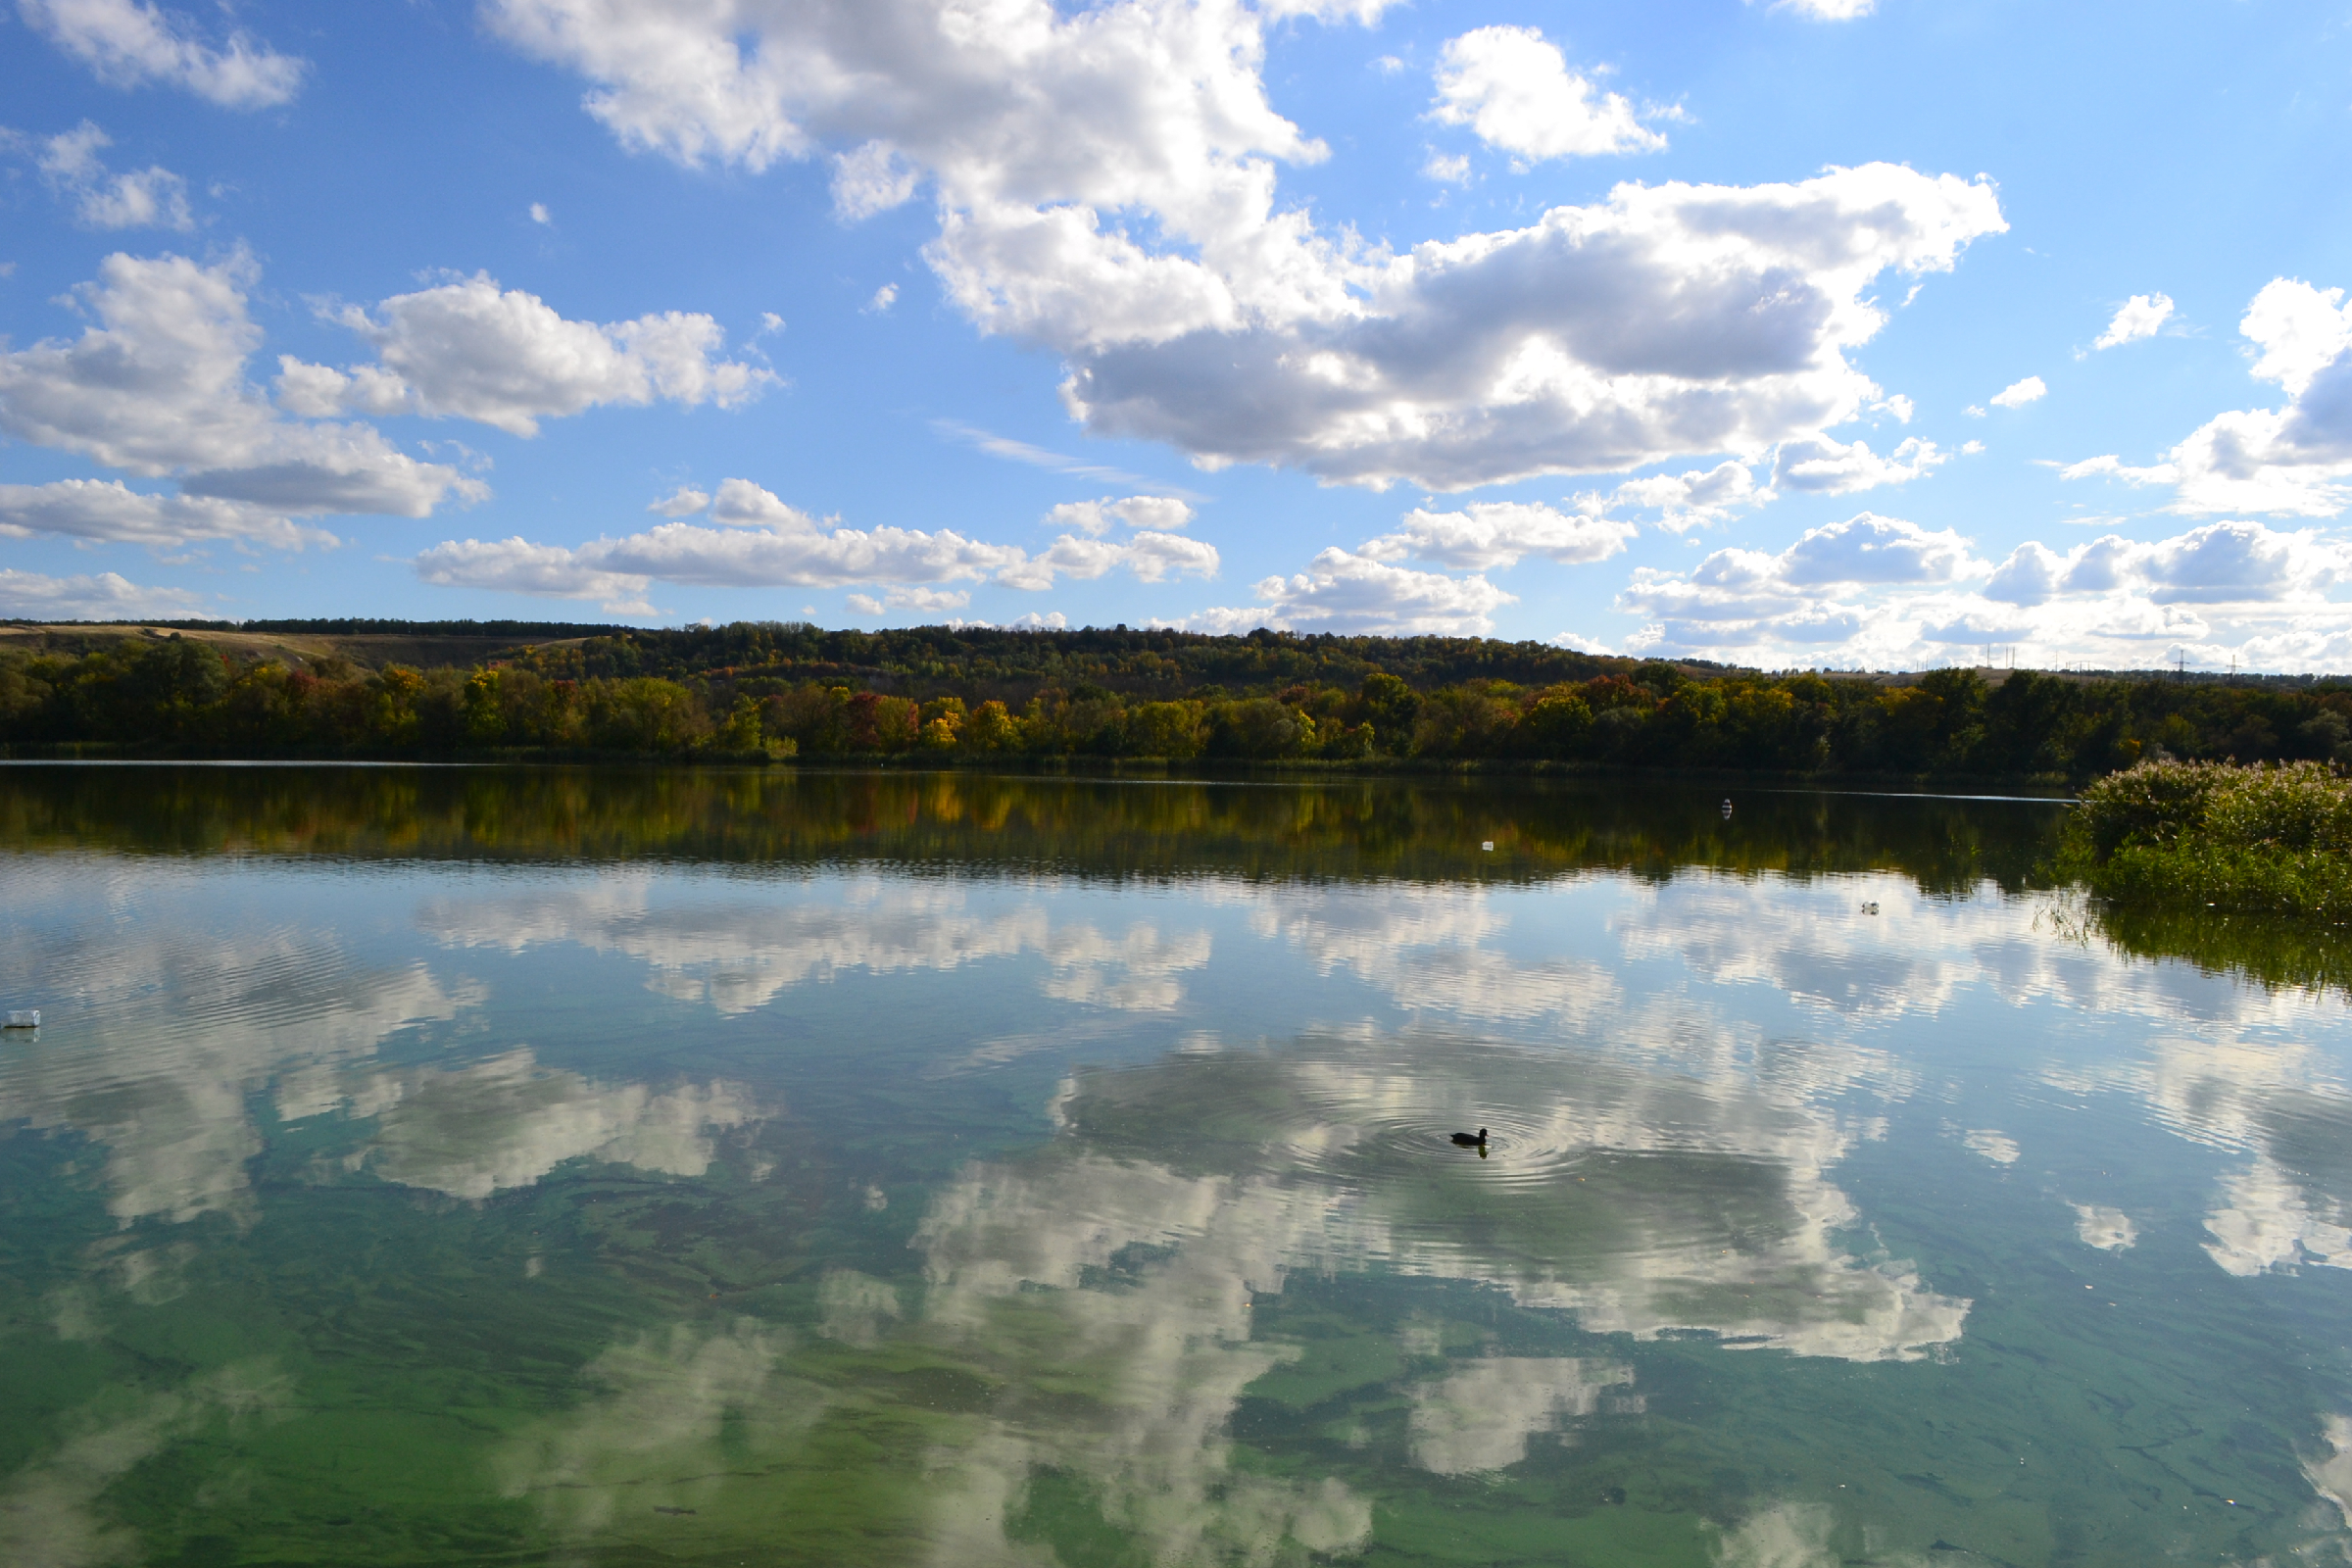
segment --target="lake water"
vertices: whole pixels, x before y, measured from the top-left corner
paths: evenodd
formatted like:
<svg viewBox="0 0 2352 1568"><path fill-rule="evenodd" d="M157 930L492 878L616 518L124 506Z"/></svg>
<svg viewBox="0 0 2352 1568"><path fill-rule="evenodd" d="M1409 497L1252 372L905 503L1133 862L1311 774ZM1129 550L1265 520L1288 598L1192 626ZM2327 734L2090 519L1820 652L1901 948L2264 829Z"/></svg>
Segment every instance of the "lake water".
<svg viewBox="0 0 2352 1568"><path fill-rule="evenodd" d="M1077 782L906 774L21 766L0 768L0 1007L39 1007L41 1028L0 1038L0 1563L66 1564L1656 1564L1703 1568L2352 1561L2352 1019L2339 993L2250 980L2227 956L2309 951L2310 932L2135 935L2038 876L2063 807L1744 791L1660 786Z"/></svg>

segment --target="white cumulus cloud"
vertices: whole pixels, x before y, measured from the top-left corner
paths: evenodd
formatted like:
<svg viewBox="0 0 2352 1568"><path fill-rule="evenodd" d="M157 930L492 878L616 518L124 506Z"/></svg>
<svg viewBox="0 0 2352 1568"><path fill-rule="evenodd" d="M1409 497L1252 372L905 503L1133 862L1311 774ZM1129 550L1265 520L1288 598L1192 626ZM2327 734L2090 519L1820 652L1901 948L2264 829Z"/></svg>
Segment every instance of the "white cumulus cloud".
<svg viewBox="0 0 2352 1568"><path fill-rule="evenodd" d="M970 594L965 590L944 590L915 587L899 587L888 590L878 599L868 595L853 593L846 596L846 602L852 610L869 616L909 610L926 614L936 614L963 608L969 604Z"/></svg>
<svg viewBox="0 0 2352 1568"><path fill-rule="evenodd" d="M281 54L241 30L233 32L220 48L203 42L192 18L135 0L18 0L18 10L26 24L111 84L128 87L155 81L177 86L223 107L250 109L284 105L296 95L308 64L300 58Z"/></svg>
<svg viewBox="0 0 2352 1568"><path fill-rule="evenodd" d="M2115 454L2085 460L2062 469L2063 478L2107 477L2137 485L2172 487L2176 495L2171 510L2197 515L2232 512L2312 516L2334 516L2352 498L2343 481L2352 476L2352 311L2341 288L2323 289L2299 279L2277 278L2256 294L2241 321L2241 333L2259 350L2251 373L2279 385L2288 398L2285 408L2223 412L2172 449L2164 462L2143 466L2125 465Z"/></svg>
<svg viewBox="0 0 2352 1568"><path fill-rule="evenodd" d="M1179 535L1144 529L1119 542L1066 534L1035 558L1019 547L975 541L950 529L927 531L885 526L866 530L828 526L749 480L724 480L709 503L708 522L667 521L634 534L564 548L520 539L446 541L423 552L413 563L421 579L434 584L600 601L616 612L652 613L646 596L654 582L706 587L913 587L992 578L1009 587L1041 590L1061 576L1092 579L1123 566L1145 583L1184 574L1214 575L1219 558L1213 547ZM912 608L948 608L946 599L910 596L899 602Z"/></svg>
<svg viewBox="0 0 2352 1568"><path fill-rule="evenodd" d="M2149 295L2134 295L2116 311L2108 325L2093 343L2094 349L2103 350L2154 336L2173 316L2176 304L2168 295L2157 293Z"/></svg>
<svg viewBox="0 0 2352 1568"><path fill-rule="evenodd" d="M202 614L204 608L196 595L180 590L137 586L115 572L58 577L0 566L0 615L23 618L101 620L180 617Z"/></svg>
<svg viewBox="0 0 2352 1568"><path fill-rule="evenodd" d="M381 364L345 370L281 359L280 401L296 411L320 416L344 410L379 415L407 413L473 419L523 437L536 436L539 420L609 405L646 405L660 399L690 407L709 402L728 409L749 400L776 379L770 371L715 357L724 349L724 331L709 315L669 312L608 324L565 318L535 294L504 289L485 273L388 299L369 312L348 307L335 318L376 347Z"/></svg>
<svg viewBox="0 0 2352 1568"><path fill-rule="evenodd" d="M1863 513L1848 520L1812 529L1777 555L1733 547L1712 553L1688 574L1639 567L1617 607L1652 618L1633 647L1712 648L1798 647L1815 652L1856 640L1865 629L1865 590L1889 586L1946 586L1983 572L1983 564L1970 555L1967 541L1951 530L1930 531L1906 520Z"/></svg>
<svg viewBox="0 0 2352 1568"><path fill-rule="evenodd" d="M2047 387L2039 376L2028 376L2009 385L1988 400L1994 406L2009 409L2016 409L2040 399L2047 394Z"/></svg>
<svg viewBox="0 0 2352 1568"><path fill-rule="evenodd" d="M126 542L159 548L210 540L243 539L287 550L336 542L332 533L303 524L267 507L213 497L133 492L119 480L66 479L39 485L0 484L0 538L48 534L87 541Z"/></svg>
<svg viewBox="0 0 2352 1568"><path fill-rule="evenodd" d="M1405 514L1397 530L1365 542L1358 553L1371 560L1390 561L1410 557L1456 569L1479 571L1514 565L1523 556L1538 555L1561 564L1590 564L1621 553L1639 530L1632 522L1586 513L1565 514L1541 503L1472 503L1457 513L1417 509Z"/></svg>
<svg viewBox="0 0 2352 1568"><path fill-rule="evenodd" d="M2063 550L2028 540L1987 570L1957 536L1869 515L1810 535L1780 555L1720 551L1687 573L1641 569L1618 605L1649 621L1627 645L1634 652L1676 653L1763 663L1908 669L1983 659L1988 647L2013 648L2020 664L2144 669L2180 656L2198 663L2290 670L2352 669L2352 624L2333 595L2352 582L2352 550L2309 529L2283 533L2251 521L2215 522L2152 543L2109 535Z"/></svg>
<svg viewBox="0 0 2352 1568"><path fill-rule="evenodd" d="M1098 536L1106 532L1115 524L1166 532L1185 527L1195 518L1192 507L1179 498L1140 495L1121 499L1107 498L1055 505L1047 514L1046 524Z"/></svg>
<svg viewBox="0 0 2352 1568"><path fill-rule="evenodd" d="M413 563L422 581L441 586L483 589L546 597L599 600L607 612L650 616L658 612L645 597L651 580L643 575L599 569L584 551L533 543L517 536L498 541L446 541L423 552Z"/></svg>
<svg viewBox="0 0 2352 1568"><path fill-rule="evenodd" d="M1535 27L1492 25L1452 38L1444 45L1436 77L1438 100L1431 116L1442 122L1469 126L1488 144L1530 161L1664 149L1666 138L1642 124L1632 104L1620 94L1596 92L1590 78L1569 70L1562 52Z"/></svg>
<svg viewBox="0 0 2352 1568"><path fill-rule="evenodd" d="M1929 440L1912 436L1899 443L1884 459L1874 453L1863 439L1844 446L1826 436L1815 436L1782 443L1775 458L1773 487L1797 492L1838 495L1904 482L1924 475L1948 461L1952 455Z"/></svg>
<svg viewBox="0 0 2352 1568"><path fill-rule="evenodd" d="M74 202L76 219L86 226L102 229L156 227L186 231L195 226L182 177L160 166L122 174L109 172L98 153L113 141L98 125L86 120L74 129L42 140L35 161L47 184Z"/></svg>
<svg viewBox="0 0 2352 1568"><path fill-rule="evenodd" d="M1063 357L1068 409L1097 432L1167 442L1203 463L1269 463L1357 484L1406 479L1439 491L1549 472L1592 472L1766 447L1847 419L1879 392L1846 358L1884 323L1870 291L1882 274L1947 270L1970 241L2004 228L1992 186L1881 164L1776 186L1625 185L1592 206L1556 208L1523 228L1389 251L1279 199L1277 167L1320 161L1328 149L1270 106L1261 73L1268 27L1288 16L1364 20L1381 4L1141 0L1109 7L1001 0L982 22L954 0L881 0L838 9L778 0L617 8L603 0L487 0L488 25L523 50L589 77L588 109L626 144L693 163L835 158L881 168L875 144L933 189L940 228L924 253L951 301L983 330L1019 337Z"/></svg>
<svg viewBox="0 0 2352 1568"><path fill-rule="evenodd" d="M1575 502L1583 511L1655 511L1657 526L1678 533L1723 521L1774 499L1772 490L1757 486L1752 470L1743 463L1728 460L1712 468L1641 477L1624 481L1607 495L1592 492L1578 495Z"/></svg>
<svg viewBox="0 0 2352 1568"><path fill-rule="evenodd" d="M689 485L682 485L669 496L650 504L647 510L673 518L692 514L706 510L711 505L711 498L708 493Z"/></svg>
<svg viewBox="0 0 2352 1568"><path fill-rule="evenodd" d="M85 519L65 531L105 538L89 517L143 514L143 527L181 521L192 530L176 537L221 537L224 531L287 541L285 517L338 513L425 516L450 493L476 499L487 491L452 467L409 458L368 425L287 421L247 379L244 368L261 336L245 306L257 270L241 253L208 267L172 254L144 260L117 252L101 263L98 278L74 290L74 303L94 321L73 340L49 339L0 354L0 432L33 445L78 454L136 476L176 478L181 500L175 504L130 500L120 485L43 486L39 498L17 492L11 521L23 528L43 517ZM238 511L184 505L190 497L244 505Z"/></svg>
<svg viewBox="0 0 2352 1568"><path fill-rule="evenodd" d="M998 580L1007 586L1038 592L1052 587L1057 575L1084 580L1097 579L1123 565L1141 582L1157 583L1179 575L1213 577L1221 566L1219 553L1209 544L1169 533L1142 529L1123 541L1064 534L1043 553L999 571Z"/></svg>
<svg viewBox="0 0 2352 1568"><path fill-rule="evenodd" d="M902 205L912 197L919 181L918 172L904 162L888 141L874 139L837 157L831 189L837 217L846 222L856 222Z"/></svg>
<svg viewBox="0 0 2352 1568"><path fill-rule="evenodd" d="M1484 635L1493 629L1493 612L1517 599L1479 576L1460 578L1396 566L1363 555L1331 547L1317 555L1303 573L1268 576L1253 587L1260 606L1205 610L1180 623L1210 632L1235 632L1261 625L1276 629L1393 635Z"/></svg>

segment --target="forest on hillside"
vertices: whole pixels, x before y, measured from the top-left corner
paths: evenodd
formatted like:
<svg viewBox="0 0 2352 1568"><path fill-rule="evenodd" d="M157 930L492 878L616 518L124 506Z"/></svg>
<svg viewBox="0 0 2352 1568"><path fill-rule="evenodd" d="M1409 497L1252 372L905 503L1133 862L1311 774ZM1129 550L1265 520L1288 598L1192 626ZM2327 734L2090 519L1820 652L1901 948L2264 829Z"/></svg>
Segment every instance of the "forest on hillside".
<svg viewBox="0 0 2352 1568"><path fill-rule="evenodd" d="M1145 629L1024 632L938 627L865 633L776 622L655 631L528 623L247 622L234 630L395 646L401 636L513 636L500 654L466 665L363 664L334 653L277 657L205 640L197 624L100 641L61 630L35 646L0 651L0 744L18 756L75 749L86 755L358 758L568 756L930 761L1069 760L1391 764L1466 762L1908 776L2082 779L2155 759L2352 761L2352 685L2328 681L2115 678L1946 669L1910 677L1751 671L1583 654L1549 645L1474 639L1198 634Z"/></svg>

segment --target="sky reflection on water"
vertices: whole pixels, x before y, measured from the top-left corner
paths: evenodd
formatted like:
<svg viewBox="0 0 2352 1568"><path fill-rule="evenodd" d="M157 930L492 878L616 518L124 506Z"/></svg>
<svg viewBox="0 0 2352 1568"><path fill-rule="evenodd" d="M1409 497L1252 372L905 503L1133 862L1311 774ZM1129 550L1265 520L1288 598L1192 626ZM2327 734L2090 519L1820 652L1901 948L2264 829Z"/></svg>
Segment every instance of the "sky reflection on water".
<svg viewBox="0 0 2352 1568"><path fill-rule="evenodd" d="M866 850L751 857L160 852L126 811L57 834L10 799L0 993L45 1013L38 1035L0 1037L0 1558L12 1561L1268 1563L1331 1559L1766 1565L2352 1561L2352 1033L2342 1000L2121 951L2071 891L1951 881L1951 812L2047 812L2001 803L1817 803L1784 834L1878 844L1882 869L1629 868L1617 851L1529 851L1509 869L1283 877L1210 798L1175 802L1220 849L1193 871L1131 869L1171 852L1164 820L1041 864L1056 785L1023 785L999 858L893 850L947 818L938 791L915 783ZM1364 798L1388 855L1435 864L1411 837L1528 812L1526 842L1625 844L1629 826L1576 840L1576 798ZM362 810L336 832L419 836ZM1292 802L1279 834L1332 807ZM1446 1138L1485 1125L1487 1157Z"/></svg>

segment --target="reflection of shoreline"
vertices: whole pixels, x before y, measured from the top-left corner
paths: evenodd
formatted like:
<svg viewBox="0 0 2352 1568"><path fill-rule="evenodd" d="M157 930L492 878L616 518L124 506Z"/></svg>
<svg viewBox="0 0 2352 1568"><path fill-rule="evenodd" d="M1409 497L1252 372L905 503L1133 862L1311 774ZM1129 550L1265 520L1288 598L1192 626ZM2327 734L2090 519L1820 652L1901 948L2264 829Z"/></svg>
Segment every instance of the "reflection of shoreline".
<svg viewBox="0 0 2352 1568"><path fill-rule="evenodd" d="M2352 997L2352 928L2290 915L2127 906L2085 898L2069 914L2078 929L2095 933L2113 952L2135 958L2184 960L2209 974L2247 978L2269 989L2328 993L2341 998Z"/></svg>
<svg viewBox="0 0 2352 1568"><path fill-rule="evenodd" d="M1055 874L1090 880L1181 880L1206 872L1257 880L1533 882L1598 868L1659 878L1682 866L1796 876L1896 870L1930 892L1960 891L1989 877L2011 892L2029 885L2053 847L2062 807L1757 790L1730 823L1719 816L1720 785L1646 781L1378 778L1128 782L1035 775L616 767L124 768L0 768L0 840L29 850L114 849L151 854L414 858L563 863L693 859L716 865L878 864L930 873L952 863L970 876Z"/></svg>

